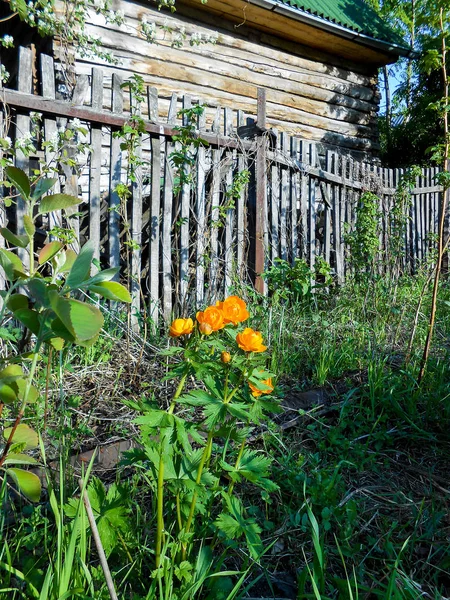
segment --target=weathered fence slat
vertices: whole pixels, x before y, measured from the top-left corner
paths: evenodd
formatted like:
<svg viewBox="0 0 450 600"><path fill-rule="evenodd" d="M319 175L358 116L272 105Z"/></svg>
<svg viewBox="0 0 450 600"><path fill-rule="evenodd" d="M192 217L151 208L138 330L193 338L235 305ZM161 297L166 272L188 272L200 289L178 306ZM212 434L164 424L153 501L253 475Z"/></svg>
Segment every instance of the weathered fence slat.
<svg viewBox="0 0 450 600"><path fill-rule="evenodd" d="M153 136L150 141L151 147L151 186L149 230L149 317L154 326L158 326L159 316L159 288L160 266L160 223L161 201L161 149L165 139L161 136ZM148 101L148 111L151 119L155 122L159 120L158 105L158 94L156 88L149 88Z"/></svg>
<svg viewBox="0 0 450 600"><path fill-rule="evenodd" d="M94 257L99 261L100 255L100 207L101 185L102 144L102 128L94 124L91 129L91 141L92 153L90 163L89 194L89 236L94 245ZM91 88L92 94L92 109L101 110L103 105L103 71L97 68L93 68L92 73L92 84Z"/></svg>
<svg viewBox="0 0 450 600"><path fill-rule="evenodd" d="M32 93L32 67L33 55L31 49L20 47L19 52L18 77L18 91L23 92L28 94ZM20 137L24 140L30 136L30 130L31 120L28 115L18 114L16 117L16 142ZM16 201L16 226L18 234L24 234L24 216L26 212L26 207L25 200L19 196ZM15 163L17 167L21 169L29 176L30 163L29 158L19 149L17 149ZM18 248L18 254L25 266L28 267L29 259L28 255L24 249Z"/></svg>
<svg viewBox="0 0 450 600"><path fill-rule="evenodd" d="M205 284L205 276L206 228L206 174L208 169L206 159L207 153L205 148L202 143L198 149L196 171L196 218L197 220L196 229L196 300L197 306L201 306L204 300ZM198 128L201 132L206 126L206 115L204 111L198 116ZM201 106L201 101L198 102Z"/></svg>
<svg viewBox="0 0 450 600"><path fill-rule="evenodd" d="M117 186L121 183L122 167L122 154L120 146L120 140L117 136L111 135L110 160L109 195L108 228L108 244L109 266L116 268L120 266L120 221L121 203L119 195L116 190ZM112 112L120 114L123 110L123 100L122 79L120 75L114 73L112 77Z"/></svg>
<svg viewBox="0 0 450 600"><path fill-rule="evenodd" d="M186 164L183 168L186 179L181 188L180 223L180 238L179 259L180 263L179 272L180 294L181 310L183 311L187 304L187 299L189 279L189 252L190 248L189 231L190 201L191 191L191 187L188 181L191 171L190 166ZM187 95L183 95L182 106L183 110L188 110L192 108L191 96ZM187 126L189 117L183 113L183 126ZM187 152L192 152L192 148L188 148Z"/></svg>

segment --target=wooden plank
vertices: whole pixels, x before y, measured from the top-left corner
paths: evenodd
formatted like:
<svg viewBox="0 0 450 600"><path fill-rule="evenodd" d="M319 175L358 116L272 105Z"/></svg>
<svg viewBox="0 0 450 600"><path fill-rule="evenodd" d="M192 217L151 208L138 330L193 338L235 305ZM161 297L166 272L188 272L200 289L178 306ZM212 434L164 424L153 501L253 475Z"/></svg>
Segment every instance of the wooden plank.
<svg viewBox="0 0 450 600"><path fill-rule="evenodd" d="M298 205L299 175L298 171L299 151L299 142L297 138L291 136L290 143L290 151L292 164L293 166L290 172L290 226L291 248L291 261L293 265L298 255Z"/></svg>
<svg viewBox="0 0 450 600"><path fill-rule="evenodd" d="M196 176L196 257L196 298L197 306L201 306L204 302L205 286L205 262L206 240L206 224L205 220L206 208L206 174L208 170L207 159L207 151L202 144L198 149L197 153ZM204 111L198 118L198 127L199 131L203 131L206 125L206 115ZM202 104L199 99L199 104Z"/></svg>
<svg viewBox="0 0 450 600"><path fill-rule="evenodd" d="M233 233L234 209L229 206L235 204L232 195L233 178L234 155L227 151L224 162L227 165L224 179L225 183L225 200L228 205L225 218L224 247L224 296L228 296L231 289L232 280L233 258ZM231 136L233 129L233 117L231 109L225 107L224 112L224 136Z"/></svg>
<svg viewBox="0 0 450 600"><path fill-rule="evenodd" d="M131 224L131 240L132 244L131 259L131 292L132 297L131 310L131 325L133 330L138 334L140 326L138 316L141 311L141 296L142 292L141 283L141 278L142 226L143 170L141 162L142 158L142 134L137 143L134 151L138 161L138 164L134 166L134 179L132 183ZM133 106L133 113L140 116L142 107L138 104ZM132 97L130 102L135 103Z"/></svg>
<svg viewBox="0 0 450 600"><path fill-rule="evenodd" d="M309 177L308 173L309 169L307 165L307 156L308 152L307 143L301 140L300 145L300 158L302 166L301 180L300 184L301 188L300 197L300 222L301 226L300 237L300 254L301 258L306 259L308 254L308 183Z"/></svg>
<svg viewBox="0 0 450 600"><path fill-rule="evenodd" d="M271 241L270 245L271 251L271 256L272 264L280 255L280 238L279 223L280 201L280 188L281 184L280 173L280 167L278 162L273 161L271 165L271 187L270 204L271 226ZM278 132L275 131L277 142L276 146L278 147Z"/></svg>
<svg viewBox="0 0 450 600"><path fill-rule="evenodd" d="M108 223L108 254L109 266L116 268L120 266L120 222L121 202L116 189L121 182L122 168L122 154L120 146L121 139L112 135L110 147L109 200ZM121 114L123 110L123 91L122 87L123 80L121 76L115 73L112 79L112 112L115 114Z"/></svg>
<svg viewBox="0 0 450 600"><path fill-rule="evenodd" d="M255 290L264 295L267 287L262 275L265 269L265 258L267 230L266 225L267 197L266 156L266 138L263 136L258 139L256 158L256 209L255 232ZM258 88L257 93L257 126L263 129L266 127L266 90L262 88Z"/></svg>
<svg viewBox="0 0 450 600"><path fill-rule="evenodd" d="M237 203L237 221L236 242L237 246L236 250L237 268L238 277L239 277L241 281L245 281L247 276L247 270L243 271L246 265L245 260L246 219L246 204L247 190L242 187ZM243 151L238 151L237 169L239 173L249 169L246 155L241 152ZM237 116L237 123L238 127L244 124L245 115L242 111L238 111Z"/></svg>
<svg viewBox="0 0 450 600"><path fill-rule="evenodd" d="M56 93L54 63L53 57L43 54L40 56L41 78L41 92L43 97L50 99L56 99ZM44 125L44 135L45 141L55 143L58 138L58 130L56 120L49 118L45 118L43 123ZM49 212L48 221L49 231L56 227L62 227L62 218L61 211ZM55 155L48 146L45 150L45 162L50 165ZM60 193L60 184L58 176L58 168L55 164L55 177L57 177L57 181L51 191L53 193Z"/></svg>
<svg viewBox="0 0 450 600"><path fill-rule="evenodd" d="M177 109L177 103L178 97L176 92L173 92L169 108L168 117L167 121L169 125L175 125L177 117L178 110Z"/></svg>
<svg viewBox="0 0 450 600"><path fill-rule="evenodd" d="M288 260L287 241L287 214L288 208L289 186L289 171L287 167L283 166L281 169L281 188L280 211L280 258L285 261ZM288 152L288 137L283 131L280 135L280 152L286 156Z"/></svg>
<svg viewBox="0 0 450 600"><path fill-rule="evenodd" d="M311 269L314 270L316 255L316 219L317 215L316 210L316 180L310 176L308 189L309 217L309 264ZM316 145L312 142L309 147L309 163L312 167L316 165Z"/></svg>
<svg viewBox="0 0 450 600"><path fill-rule="evenodd" d="M326 196L324 206L324 258L327 263L330 264L331 254L331 242L332 230L331 223L332 213L331 215L332 208L331 197L332 199L331 188L331 184L324 184ZM327 150L325 154L325 169L330 171L331 165L331 153Z"/></svg>
<svg viewBox="0 0 450 600"><path fill-rule="evenodd" d="M180 215L181 219L180 232L180 247L179 256L180 266L179 273L180 279L179 286L181 309L182 314L187 310L187 299L189 279L189 247L190 243L189 234L189 221L190 205L191 187L189 183L184 183L181 192L181 198ZM183 110L188 110L192 108L192 103L190 95L184 95L182 102ZM190 174L190 166L184 165L185 176L188 178ZM183 126L188 126L188 117L183 114ZM191 147L188 151L192 151Z"/></svg>
<svg viewBox="0 0 450 600"><path fill-rule="evenodd" d="M210 257L209 280L210 287L209 292L209 301L212 303L218 299L219 272L218 245L218 229L220 212L219 211L221 196L221 180L220 165L222 151L215 148L212 152L212 168L213 174L212 178L211 199L210 243ZM220 122L221 110L218 106L213 126L213 132L220 132Z"/></svg>
<svg viewBox="0 0 450 600"><path fill-rule="evenodd" d="M129 121L128 117L121 116L105 111L96 111L90 108L77 106L75 102L72 104L58 100L53 101L29 94L21 93L13 90L5 89L2 92L6 103L13 107L39 112L46 116L57 116L71 118L77 118L81 120L101 125L107 125L116 129L119 129ZM202 138L214 147L245 148L249 150L253 148L253 143L244 140L228 139L224 139L223 136L203 133ZM171 125L160 125L155 123L145 122L144 129L149 133L159 135L163 132L165 136L170 137L178 133L174 128L175 123L173 120Z"/></svg>
<svg viewBox="0 0 450 600"><path fill-rule="evenodd" d="M160 275L160 230L161 208L161 180L162 176L161 161L161 149L164 144L164 136L152 136L150 141L151 147L151 190L150 209L149 232L149 316L154 330L158 325L159 321ZM159 119L158 106L158 94L156 89L152 88L148 95L149 113L156 123Z"/></svg>
<svg viewBox="0 0 450 600"><path fill-rule="evenodd" d="M164 319L167 323L171 319L172 315L172 242L171 234L172 226L173 192L173 171L169 157L174 147L172 143L167 140L165 144L164 187L163 195L161 251L162 257L162 308Z"/></svg>
<svg viewBox="0 0 450 600"><path fill-rule="evenodd" d="M92 150L89 173L89 236L94 245L94 258L100 260L100 207L101 185L102 142L102 131L101 126L93 125L91 128L91 144ZM92 94L91 103L93 109L98 110L102 110L103 104L103 71L98 68L93 68L92 73L92 81L91 90Z"/></svg>
<svg viewBox="0 0 450 600"><path fill-rule="evenodd" d="M159 119L158 102L158 90L154 87L149 86L147 89L147 93L148 111L149 121L153 123L157 123Z"/></svg>
<svg viewBox="0 0 450 600"><path fill-rule="evenodd" d="M8 133L6 120L3 117L3 111L0 109L0 137L4 138ZM0 227L7 227L6 210L5 203L2 201L0 204ZM3 268L0 266L0 290L5 290L6 286L6 280ZM4 170L2 164L2 160L4 157L4 153L3 148L0 148L0 183L4 178ZM3 200L5 193L4 187L0 184L0 199ZM0 248L5 248L5 239L0 235ZM0 311L3 307L3 298L0 298ZM2 82L0 77L0 92L2 89ZM1 61L0 63L0 69L1 67Z"/></svg>
<svg viewBox="0 0 450 600"><path fill-rule="evenodd" d="M343 224L341 216L341 187L336 184L332 184L332 200L333 220L332 224L333 234L333 245L335 256L335 263L336 275L338 284L343 284L345 272L344 269L344 246L342 237L343 233L342 226ZM338 175L340 166L339 163L339 155L334 151L330 153L330 168L332 173Z"/></svg>
<svg viewBox="0 0 450 600"><path fill-rule="evenodd" d="M24 93L32 94L33 51L27 48L19 47L19 53L18 76L18 91ZM31 121L30 117L24 114L17 114L16 119L16 126L15 141L30 135L30 129ZM27 207L25 201L19 196L16 200L16 226L18 234L25 234L23 216L27 213ZM20 150L16 151L15 165L29 175L29 158ZM26 250L19 248L17 252L25 267L29 269L30 263L29 256ZM6 90L3 90L3 94L6 95Z"/></svg>
<svg viewBox="0 0 450 600"><path fill-rule="evenodd" d="M72 249L77 253L80 248L80 226L78 213L79 211L79 206L66 208L65 213L68 224L74 233L75 240L71 245ZM78 186L78 176L76 168L62 162L61 166L65 176L64 189L65 193L78 197L79 193ZM85 99L89 85L89 79L85 76L78 76L72 96L72 102L77 105L82 105ZM67 154L68 158L76 159L76 144L72 142L68 145ZM67 125L64 119L59 124L64 127Z"/></svg>

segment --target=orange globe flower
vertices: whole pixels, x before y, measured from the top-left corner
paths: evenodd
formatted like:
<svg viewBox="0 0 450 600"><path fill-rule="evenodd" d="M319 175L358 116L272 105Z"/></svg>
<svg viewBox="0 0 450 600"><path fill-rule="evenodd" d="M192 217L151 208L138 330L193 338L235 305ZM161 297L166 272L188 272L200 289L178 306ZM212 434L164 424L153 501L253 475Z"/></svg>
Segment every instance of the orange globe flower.
<svg viewBox="0 0 450 600"><path fill-rule="evenodd" d="M251 328L246 328L241 332L237 334L236 339L239 347L246 352L262 352L266 350L267 346L263 345L262 340L262 335L260 332L256 331Z"/></svg>
<svg viewBox="0 0 450 600"><path fill-rule="evenodd" d="M225 324L224 322L223 315L221 310L214 306L209 306L203 312L199 311L196 316L198 322L200 326L200 331L204 333L209 330L208 335L213 331L217 331L223 328ZM204 326L205 331L202 331L202 326Z"/></svg>
<svg viewBox="0 0 450 600"><path fill-rule="evenodd" d="M222 311L223 315L223 319L225 324L232 323L235 325L248 319L250 315L246 307L246 304L243 300L236 296L230 296L222 302L217 302L217 307Z"/></svg>
<svg viewBox="0 0 450 600"><path fill-rule="evenodd" d="M266 386L267 386L267 390L263 390L259 389L250 382L248 382L249 386L252 391L252 395L255 397L259 397L263 394L269 394L273 392L274 387L272 383L272 378L267 378L269 379L263 380L260 382Z"/></svg>
<svg viewBox="0 0 450 600"><path fill-rule="evenodd" d="M184 319L180 318L174 320L171 325L169 331L169 335L172 337L179 337L183 335L187 335L191 334L194 328L194 324L191 318Z"/></svg>
<svg viewBox="0 0 450 600"><path fill-rule="evenodd" d="M226 364L230 362L232 358L230 353L226 351L222 351L221 356L221 362L225 364Z"/></svg>

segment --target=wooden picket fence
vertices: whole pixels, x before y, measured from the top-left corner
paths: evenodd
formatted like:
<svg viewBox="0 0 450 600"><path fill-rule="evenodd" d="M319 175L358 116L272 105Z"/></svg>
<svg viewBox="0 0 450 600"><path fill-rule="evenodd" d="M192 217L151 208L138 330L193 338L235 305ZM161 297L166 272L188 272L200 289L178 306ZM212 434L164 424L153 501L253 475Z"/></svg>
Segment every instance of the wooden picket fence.
<svg viewBox="0 0 450 600"><path fill-rule="evenodd" d="M155 323L226 295L235 282L254 283L259 291L266 292L261 273L278 258L291 262L304 257L312 268L318 255L331 264L338 281L342 281L349 269L344 234L355 225L355 211L363 191L374 191L380 198L382 247L388 250L393 200L403 171L382 168L281 132L267 131L265 117L265 90L258 90L257 115L245 115L240 111L207 106L197 120L198 135L206 142L196 150L195 161L179 194L173 192L178 180L170 155L180 147L173 139L186 118L178 113L202 101L185 96L160 97L156 88L148 88L145 102L133 107L144 117L145 131L141 134L137 154L142 158L132 182L128 177L128 163L117 134L130 118L131 100L119 72L107 77L101 69L94 68L90 77L79 75L69 101L61 98L61 85L55 77L55 66L52 57L41 55L37 87L32 52L20 47L17 90L0 88L0 97L11 113L8 135L17 140L32 131L36 151L28 155L17 152L16 165L28 172L39 167L39 162L52 161L51 152L42 145L79 118L88 133L75 141L89 143L92 151L79 157L74 143L67 153L72 162L60 165L58 189L81 197L83 201L77 212L44 219L41 225L44 232L56 226L70 226L75 232L78 246L88 238L95 242L96 256L103 266L121 266L133 292L133 314L144 313ZM403 248L402 268L414 271L430 250L437 228L441 189L434 184L435 169L424 169L413 190ZM23 205L0 211L1 226L15 221L18 233L23 229ZM119 183L129 185L130 199L122 202L116 190ZM236 175L247 170L251 176L248 185L236 186ZM35 127L34 112L41 116L41 129Z"/></svg>

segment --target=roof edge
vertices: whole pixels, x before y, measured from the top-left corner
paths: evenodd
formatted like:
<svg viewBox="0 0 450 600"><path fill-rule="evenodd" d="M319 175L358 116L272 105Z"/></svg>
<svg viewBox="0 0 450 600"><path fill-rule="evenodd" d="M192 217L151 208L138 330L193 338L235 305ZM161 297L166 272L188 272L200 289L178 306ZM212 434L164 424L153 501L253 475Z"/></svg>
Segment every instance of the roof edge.
<svg viewBox="0 0 450 600"><path fill-rule="evenodd" d="M347 39L361 43L372 48L386 52L388 54L410 58L416 58L418 53L406 47L390 42L371 37L365 34L354 31L348 28L312 14L289 6L282 2L275 0L247 0L251 3L281 15L287 16L294 19Z"/></svg>

